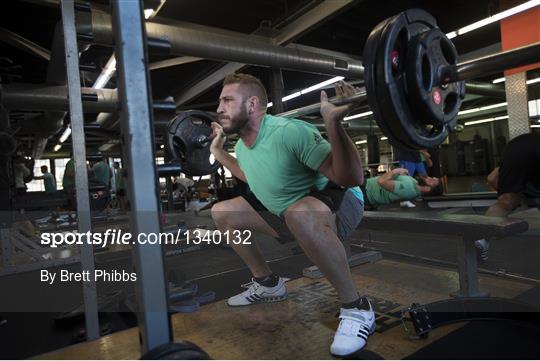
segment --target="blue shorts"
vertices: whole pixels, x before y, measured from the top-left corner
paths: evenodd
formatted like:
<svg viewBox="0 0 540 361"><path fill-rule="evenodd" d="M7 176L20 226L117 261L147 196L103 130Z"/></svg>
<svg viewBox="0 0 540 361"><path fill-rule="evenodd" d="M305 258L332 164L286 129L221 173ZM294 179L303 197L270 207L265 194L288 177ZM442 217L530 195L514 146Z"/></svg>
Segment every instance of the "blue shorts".
<svg viewBox="0 0 540 361"><path fill-rule="evenodd" d="M414 176L416 172L417 173L422 176L427 176L427 172L425 166L423 162L415 163L417 162L404 161L400 161L400 167L403 168L407 169L410 176Z"/></svg>

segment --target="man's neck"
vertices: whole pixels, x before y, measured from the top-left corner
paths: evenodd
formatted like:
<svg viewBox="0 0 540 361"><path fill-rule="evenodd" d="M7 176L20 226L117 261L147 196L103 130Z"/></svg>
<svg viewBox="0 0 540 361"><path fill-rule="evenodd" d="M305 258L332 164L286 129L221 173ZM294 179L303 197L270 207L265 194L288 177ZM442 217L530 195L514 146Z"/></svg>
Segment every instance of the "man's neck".
<svg viewBox="0 0 540 361"><path fill-rule="evenodd" d="M239 135L242 140L247 147L252 147L255 142L257 138L260 128L261 123L265 113L260 113L248 121L248 122L244 127L239 133Z"/></svg>

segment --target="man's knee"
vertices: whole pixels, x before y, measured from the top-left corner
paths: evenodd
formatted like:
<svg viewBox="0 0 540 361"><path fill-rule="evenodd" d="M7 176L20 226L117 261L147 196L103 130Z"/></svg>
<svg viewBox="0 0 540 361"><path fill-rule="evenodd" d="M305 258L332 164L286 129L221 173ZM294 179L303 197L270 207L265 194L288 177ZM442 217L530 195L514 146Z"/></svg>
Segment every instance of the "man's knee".
<svg viewBox="0 0 540 361"><path fill-rule="evenodd" d="M514 193L507 193L500 195L497 200L497 203L503 208L508 211L512 211L519 207L519 206L521 202L521 195Z"/></svg>
<svg viewBox="0 0 540 361"><path fill-rule="evenodd" d="M238 208L231 200L224 201L218 202L213 205L211 209L211 214L212 218L217 225L230 224L235 220L234 214L238 213Z"/></svg>
<svg viewBox="0 0 540 361"><path fill-rule="evenodd" d="M292 205L288 208L285 214L285 221L290 230L294 233L301 232L309 232L314 230L319 226L331 226L334 219L332 212L323 202L313 197L305 197Z"/></svg>

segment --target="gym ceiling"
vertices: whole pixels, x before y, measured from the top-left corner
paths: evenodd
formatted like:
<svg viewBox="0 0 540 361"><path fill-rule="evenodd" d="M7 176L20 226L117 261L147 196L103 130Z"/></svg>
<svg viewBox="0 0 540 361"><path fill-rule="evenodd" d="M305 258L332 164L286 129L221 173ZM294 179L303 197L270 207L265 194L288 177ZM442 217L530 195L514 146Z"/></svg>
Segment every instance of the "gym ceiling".
<svg viewBox="0 0 540 361"><path fill-rule="evenodd" d="M325 12L322 0L231 0L227 1L207 0L188 1L166 0L161 6L156 16L148 21L172 24L177 21L189 26L200 25L249 35L254 33L262 36L277 37L293 25L298 25L298 31L291 42L312 47L344 53L351 57L361 58L364 43L372 29L382 20L410 8L423 8L436 18L441 29L447 33L494 14L500 11L498 1L492 0L454 0L449 2L426 0L371 0L333 1L332 13ZM55 24L60 20L59 0L16 0L1 12L1 28L6 29L50 51ZM154 100L172 96L177 100L194 85L204 83L207 78L227 63L208 60L201 60L183 64L158 68L151 71L152 89ZM11 82L44 83L48 61L7 43L4 32L0 39L0 67L5 80L8 73ZM500 50L500 35L498 22L453 39L460 56L472 54L476 57ZM112 48L92 45L81 54L80 65L87 65L90 70L82 72L83 86L91 87L112 54ZM333 76L283 70L284 95L290 94L327 79ZM220 88L219 83L205 88L202 92L179 105L178 110L193 109L215 111ZM318 91L286 102L286 110L317 102ZM247 66L242 71L258 76L269 90L270 70L263 67ZM475 97L470 101L463 104L462 109L500 102L486 97ZM312 26L301 19L302 15L315 9L322 19ZM63 131L59 131L49 141L45 152L49 154ZM94 8L108 10L108 0L91 1ZM150 55L150 63L157 63L169 57ZM94 122L96 114L85 114L85 122ZM105 88L116 88L114 76ZM491 82L497 75L480 81ZM149 1L148 3L158 6L159 1ZM15 118L22 116L17 112L12 112ZM342 2L342 7L334 5ZM99 138L95 144L99 147Z"/></svg>

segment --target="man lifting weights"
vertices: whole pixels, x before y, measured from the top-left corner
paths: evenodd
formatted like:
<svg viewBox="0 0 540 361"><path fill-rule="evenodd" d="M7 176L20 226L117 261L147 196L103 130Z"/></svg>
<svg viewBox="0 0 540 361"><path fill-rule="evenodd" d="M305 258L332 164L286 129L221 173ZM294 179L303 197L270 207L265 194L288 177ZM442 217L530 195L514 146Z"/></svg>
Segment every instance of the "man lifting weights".
<svg viewBox="0 0 540 361"><path fill-rule="evenodd" d="M314 126L301 120L281 118L266 113L268 98L262 83L255 77L245 74L231 74L224 79L218 107L219 123L212 123L213 137L211 150L217 160L231 171L234 176L248 183L251 191L244 195L215 204L212 209L213 220L220 231L249 230L261 232L277 238L286 233L292 234L307 255L319 268L337 291L341 303L340 323L331 346L331 353L338 356L348 355L363 348L369 335L375 330L375 316L368 300L359 294L350 272L342 240L357 228L363 213L363 194L357 186L363 183L363 170L359 154L340 123L350 109L350 105L336 107L328 101L326 93L321 91L321 110L329 140L325 140ZM228 299L229 306L245 306L257 303L280 301L288 298L284 280L273 273L264 259L256 242L249 244L230 244L253 273L253 282L249 289ZM226 152L223 146L226 134L238 134L240 138L235 146L236 158ZM341 81L336 84L336 95L345 97L354 94L354 87ZM272 177L267 173L272 168Z"/></svg>

